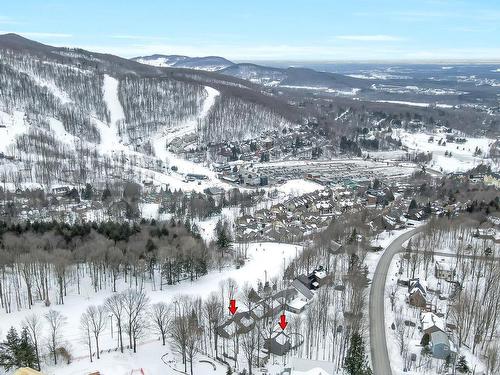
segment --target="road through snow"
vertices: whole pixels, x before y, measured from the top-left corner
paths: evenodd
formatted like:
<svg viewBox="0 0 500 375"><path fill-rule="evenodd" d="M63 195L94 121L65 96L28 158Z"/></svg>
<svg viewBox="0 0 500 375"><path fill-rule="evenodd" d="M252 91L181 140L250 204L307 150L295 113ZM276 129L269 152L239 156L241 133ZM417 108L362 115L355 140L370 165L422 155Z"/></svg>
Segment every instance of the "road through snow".
<svg viewBox="0 0 500 375"><path fill-rule="evenodd" d="M374 375L391 375L392 371L387 347L385 319L384 313L385 287L388 271L394 255L401 251L403 244L413 236L423 230L425 224L408 232L403 233L387 246L377 265L373 278L370 291L369 306L369 317L370 337L371 355L373 371Z"/></svg>

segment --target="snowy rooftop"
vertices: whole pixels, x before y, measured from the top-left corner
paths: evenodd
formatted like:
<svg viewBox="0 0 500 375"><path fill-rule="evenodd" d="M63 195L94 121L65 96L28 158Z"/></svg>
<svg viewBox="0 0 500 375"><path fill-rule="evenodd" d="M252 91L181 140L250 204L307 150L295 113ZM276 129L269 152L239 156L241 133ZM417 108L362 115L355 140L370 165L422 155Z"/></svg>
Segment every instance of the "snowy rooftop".
<svg viewBox="0 0 500 375"><path fill-rule="evenodd" d="M294 375L331 375L335 374L335 368L332 362L313 360L302 358L290 358L290 366L293 370L291 374Z"/></svg>
<svg viewBox="0 0 500 375"><path fill-rule="evenodd" d="M431 312L425 312L427 313L423 313L421 317L422 329L424 332L434 327L444 332L445 330L445 323L443 319L438 317L438 316Z"/></svg>
<svg viewBox="0 0 500 375"><path fill-rule="evenodd" d="M307 306L307 300L303 299L305 298L298 297L288 303L288 305L292 308L299 310L301 310L306 304Z"/></svg>

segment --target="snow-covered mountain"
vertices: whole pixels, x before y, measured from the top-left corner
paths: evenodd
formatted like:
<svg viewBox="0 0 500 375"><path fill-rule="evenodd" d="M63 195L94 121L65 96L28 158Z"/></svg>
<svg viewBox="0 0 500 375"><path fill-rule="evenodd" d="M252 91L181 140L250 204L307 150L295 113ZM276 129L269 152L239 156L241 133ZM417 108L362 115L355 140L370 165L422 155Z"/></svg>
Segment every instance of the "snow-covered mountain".
<svg viewBox="0 0 500 375"><path fill-rule="evenodd" d="M212 71L228 76L239 78L259 85L263 85L269 87L275 87L279 86L300 89L312 89L318 88L326 90L336 90L339 92L348 92L369 88L371 83L367 80L363 80L339 74L320 72L311 69L301 68L278 68L249 63L234 63L222 57L215 56L201 57L192 57L177 55L156 55L137 57L131 60L144 64L157 67L185 68L197 70Z"/></svg>
<svg viewBox="0 0 500 375"><path fill-rule="evenodd" d="M63 182L78 185L84 181L96 183L107 181L112 177L125 177L141 181L145 178L158 179L170 156L167 151L167 143L177 136L192 133L196 134L200 143L257 136L263 131L289 125L296 117L292 108L282 100L262 94L253 84L243 80L210 72L192 70L154 67L114 56L77 49L58 48L31 41L14 34L0 35L0 150L3 154L0 163L0 173L9 183L41 183L47 186Z"/></svg>
<svg viewBox="0 0 500 375"><path fill-rule="evenodd" d="M279 87L299 89L317 89L325 91L337 90L339 92L350 92L353 90L357 91L369 88L371 83L368 81L350 77L340 74L321 72L312 69L291 67L285 68L268 67L254 64L244 63L239 64L235 64L220 71L221 74L227 75L243 79L266 86L273 87Z"/></svg>
<svg viewBox="0 0 500 375"><path fill-rule="evenodd" d="M177 55L162 55L154 54L156 55L138 57L131 59L140 63L158 67L167 67L184 68L207 71L219 71L234 64L234 63L224 58L216 56L198 57L192 57Z"/></svg>

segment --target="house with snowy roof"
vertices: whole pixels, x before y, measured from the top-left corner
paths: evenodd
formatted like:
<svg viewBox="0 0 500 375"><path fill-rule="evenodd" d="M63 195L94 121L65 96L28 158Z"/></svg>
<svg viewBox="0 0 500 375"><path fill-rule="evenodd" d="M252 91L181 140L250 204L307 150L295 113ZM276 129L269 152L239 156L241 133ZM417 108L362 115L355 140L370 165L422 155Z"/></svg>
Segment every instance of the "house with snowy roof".
<svg viewBox="0 0 500 375"><path fill-rule="evenodd" d="M408 303L412 306L422 308L426 308L427 302L427 287L425 282L420 280L419 278L409 280L408 293Z"/></svg>
<svg viewBox="0 0 500 375"><path fill-rule="evenodd" d="M455 270L451 264L443 260L439 261L436 261L435 266L435 276L437 279L452 280L455 274Z"/></svg>
<svg viewBox="0 0 500 375"><path fill-rule="evenodd" d="M434 332L440 331L445 332L445 323L443 319L439 317L435 314L431 312L426 312L421 314L421 326L423 334L430 334Z"/></svg>
<svg viewBox="0 0 500 375"><path fill-rule="evenodd" d="M333 375L337 372L335 366L333 362L324 361L301 358L296 358L292 357L289 362L288 367L283 370L282 375Z"/></svg>
<svg viewBox="0 0 500 375"><path fill-rule="evenodd" d="M421 314L421 327L423 334L421 341L422 346L428 345L431 350L432 355L436 358L445 359L450 355L452 360L456 354L456 347L449 337L445 330L446 328L446 324L444 320L431 312L426 312Z"/></svg>

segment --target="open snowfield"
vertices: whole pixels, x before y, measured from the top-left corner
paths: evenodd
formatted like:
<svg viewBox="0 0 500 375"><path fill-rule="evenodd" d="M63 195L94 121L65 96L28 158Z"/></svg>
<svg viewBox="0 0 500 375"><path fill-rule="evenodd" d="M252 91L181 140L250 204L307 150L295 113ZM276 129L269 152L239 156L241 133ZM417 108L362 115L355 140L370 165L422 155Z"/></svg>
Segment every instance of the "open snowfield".
<svg viewBox="0 0 500 375"><path fill-rule="evenodd" d="M80 316L88 306L103 304L105 299L111 294L110 289L94 293L90 279L88 275L82 281L82 291L79 296L74 285L70 285L64 305L53 305L49 308L60 311L67 319L67 323L64 328L63 338L69 345L72 354L75 359L70 366L62 365L56 369L50 365L43 368L45 375L68 374L87 374L92 371L98 370L105 375L126 375L131 374L131 370L143 368L146 374L175 374L174 370L169 369L161 360L161 356L170 352L169 348L162 347L156 336L150 333L146 335L140 343L137 354L127 353L123 355L114 352L116 345L116 328L112 328L110 323L103 333L101 345L102 350L113 350L112 352L103 354L103 358L93 364L89 362L85 345L79 327ZM206 297L212 292L218 291L220 283L230 277L241 286L247 281L254 285L260 280L270 279L280 274L284 266L302 250L300 246L276 243L254 243L248 245L247 253L248 259L245 265L238 269L234 268L226 268L219 272L215 270L203 277L193 282L185 281L173 286L165 286L163 291L157 290L153 291L150 282L143 285L150 299L151 303L172 301L176 296L183 295ZM3 337L11 326L19 328L24 318L30 314L35 313L40 316L46 313L49 309L38 302L32 310L16 311L10 314L0 311L0 336ZM225 368L214 372L211 367L206 367L208 372L200 372L206 364L199 364L200 373L225 374ZM55 287L51 290L50 299L55 302L57 291ZM118 292L126 288L123 280L119 280ZM111 338L111 329L115 331L114 338ZM45 329L43 336L48 335ZM175 359L170 356L168 360Z"/></svg>
<svg viewBox="0 0 500 375"><path fill-rule="evenodd" d="M387 100L377 100L376 102L384 103L399 104L416 107L420 107L425 108L429 107L431 105L429 103L419 102L407 102L403 101Z"/></svg>
<svg viewBox="0 0 500 375"><path fill-rule="evenodd" d="M277 186L276 189L279 192L284 194L287 196L298 196L313 192L319 190L323 190L324 186L321 185L312 181L307 180L303 179L298 179L296 180L290 180L281 185Z"/></svg>
<svg viewBox="0 0 500 375"><path fill-rule="evenodd" d="M19 135L23 134L26 130L24 122L24 112L19 111L15 111L11 114L0 111L0 125L3 125L0 128L0 151L5 152L7 148L15 139Z"/></svg>
<svg viewBox="0 0 500 375"><path fill-rule="evenodd" d="M430 167L447 173L451 172L466 171L471 169L480 164L491 164L493 169L499 169L499 164L495 165L492 160L485 156L489 155L489 150L494 140L487 138L471 138L467 137L467 142L462 144L448 142L444 147L438 144L440 139L446 140L446 133L410 133L400 129L394 129L395 134L408 149L420 152L432 152L433 158L429 165ZM481 156L473 156L477 146L481 151ZM434 142L429 142L429 137L434 137ZM446 152L451 153L451 157L445 155Z"/></svg>

